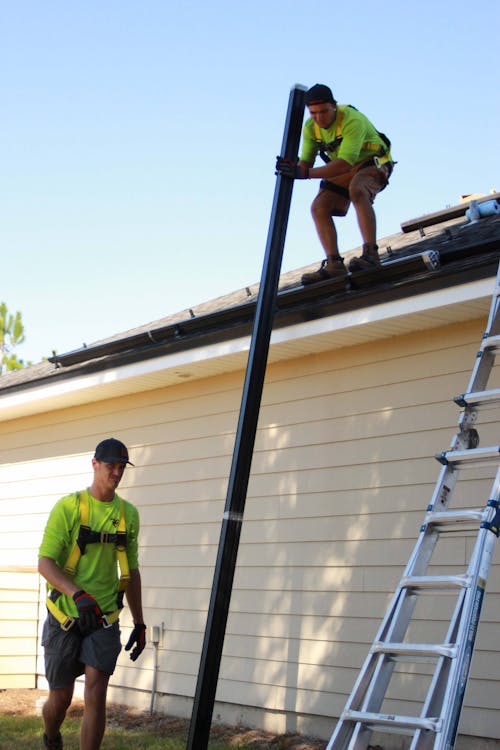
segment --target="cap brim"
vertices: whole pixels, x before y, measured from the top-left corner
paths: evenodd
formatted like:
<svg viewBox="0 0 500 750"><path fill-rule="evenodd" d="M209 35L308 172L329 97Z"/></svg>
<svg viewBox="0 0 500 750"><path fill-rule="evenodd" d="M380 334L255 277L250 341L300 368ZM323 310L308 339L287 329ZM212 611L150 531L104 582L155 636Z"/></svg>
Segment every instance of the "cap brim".
<svg viewBox="0 0 500 750"><path fill-rule="evenodd" d="M120 457L112 457L97 459L98 460L105 463L120 463L127 464L131 466L135 466L134 465L130 460L124 460L122 456L118 456Z"/></svg>

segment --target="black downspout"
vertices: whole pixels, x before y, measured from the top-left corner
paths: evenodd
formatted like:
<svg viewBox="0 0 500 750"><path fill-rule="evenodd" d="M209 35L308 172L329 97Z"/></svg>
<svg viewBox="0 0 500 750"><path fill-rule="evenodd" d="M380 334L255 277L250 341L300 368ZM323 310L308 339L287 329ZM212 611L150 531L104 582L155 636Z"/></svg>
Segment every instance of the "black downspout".
<svg viewBox="0 0 500 750"><path fill-rule="evenodd" d="M187 745L187 750L207 750L231 594L248 484L274 314L286 232L293 188L293 179L278 176L275 191L247 367L223 519L195 695ZM290 93L281 156L293 160L297 158L304 111L305 87L296 84Z"/></svg>

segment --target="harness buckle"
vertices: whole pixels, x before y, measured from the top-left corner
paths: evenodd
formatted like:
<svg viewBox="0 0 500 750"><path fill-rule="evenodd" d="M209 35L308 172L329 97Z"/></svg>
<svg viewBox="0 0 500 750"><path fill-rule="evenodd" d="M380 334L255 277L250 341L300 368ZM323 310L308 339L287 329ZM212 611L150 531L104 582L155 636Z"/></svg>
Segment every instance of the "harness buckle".
<svg viewBox="0 0 500 750"><path fill-rule="evenodd" d="M65 621L60 623L60 628L64 631L66 632L70 630L74 625L76 621L74 617L70 616L69 615Z"/></svg>
<svg viewBox="0 0 500 750"><path fill-rule="evenodd" d="M377 169L381 169L385 166L389 165L392 161L390 156L387 152L381 155L373 157L373 162Z"/></svg>
<svg viewBox="0 0 500 750"><path fill-rule="evenodd" d="M105 544L109 543L109 542L113 541L110 537L115 535L113 535L107 532L100 532L100 543Z"/></svg>
<svg viewBox="0 0 500 750"><path fill-rule="evenodd" d="M107 616L108 615L104 614L102 616L102 627L106 629L112 627L113 623L110 623L107 618Z"/></svg>

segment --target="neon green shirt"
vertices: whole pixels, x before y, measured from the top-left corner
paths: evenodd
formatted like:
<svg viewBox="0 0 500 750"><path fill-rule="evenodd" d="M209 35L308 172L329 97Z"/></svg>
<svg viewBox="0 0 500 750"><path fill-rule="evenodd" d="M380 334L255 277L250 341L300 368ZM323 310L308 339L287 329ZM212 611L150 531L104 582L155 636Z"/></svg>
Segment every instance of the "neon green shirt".
<svg viewBox="0 0 500 750"><path fill-rule="evenodd" d="M95 598L103 612L107 613L117 610L117 592L119 579L115 543L93 543L87 545L85 553L81 556L73 579L76 584ZM78 535L80 524L80 511L79 496L76 492L60 499L53 508L49 516L39 550L39 556L53 559L60 568L64 567ZM96 499L88 491L89 507L89 526L94 531L116 533L120 515L120 497L116 494L111 502L102 502ZM130 503L124 500L124 507L127 538L127 556L130 570L138 569L138 549L139 515L137 509ZM77 609L71 597L62 594L57 600L57 605L66 615L77 616ZM54 588L47 583L48 590Z"/></svg>
<svg viewBox="0 0 500 750"><path fill-rule="evenodd" d="M378 144L386 151L386 145L374 126L365 115L350 106L338 105L338 111L342 111L341 128L340 134L342 138L340 144L332 149L326 149L331 160L339 158L348 162L351 166L374 155L374 151L365 147L366 142ZM315 135L313 118L308 118L305 123L302 134L303 138L302 149L300 159L313 165L319 150ZM319 129L321 139L324 144L331 144L336 138L338 113L337 117L330 127L326 129Z"/></svg>

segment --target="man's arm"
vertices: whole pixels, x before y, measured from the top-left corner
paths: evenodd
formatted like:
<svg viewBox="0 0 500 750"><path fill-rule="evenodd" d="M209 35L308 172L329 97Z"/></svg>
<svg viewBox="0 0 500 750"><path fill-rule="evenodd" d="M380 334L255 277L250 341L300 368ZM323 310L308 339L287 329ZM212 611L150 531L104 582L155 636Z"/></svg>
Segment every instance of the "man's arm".
<svg viewBox="0 0 500 750"><path fill-rule="evenodd" d="M139 624L144 622L142 606L142 589L141 578L139 569L130 570L130 579L126 591L126 596L134 624Z"/></svg>
<svg viewBox="0 0 500 750"><path fill-rule="evenodd" d="M142 592L141 579L139 569L132 569L130 572L130 580L128 584L126 594L128 603L133 619L134 625L128 641L125 647L125 651L131 651L130 658L135 662L146 646L146 626L143 621L142 602Z"/></svg>
<svg viewBox="0 0 500 750"><path fill-rule="evenodd" d="M313 178L330 179L348 172L352 169L352 165L343 159L336 158L323 166L309 168L309 178Z"/></svg>
<svg viewBox="0 0 500 750"><path fill-rule="evenodd" d="M335 159L322 167L312 167L309 162L302 160L297 162L293 162L278 156L276 164L276 173L294 179L308 179L313 178L332 179L337 176L347 173L352 169L352 165L348 162L342 159Z"/></svg>
<svg viewBox="0 0 500 750"><path fill-rule="evenodd" d="M39 557L38 568L39 573L56 589L67 596L72 597L80 589L71 579L66 576L53 559L45 556Z"/></svg>

